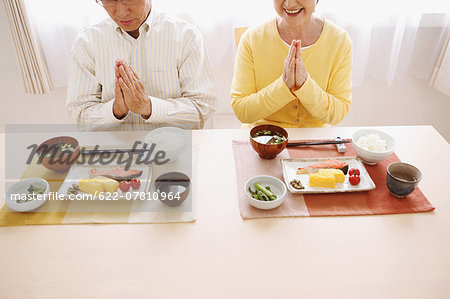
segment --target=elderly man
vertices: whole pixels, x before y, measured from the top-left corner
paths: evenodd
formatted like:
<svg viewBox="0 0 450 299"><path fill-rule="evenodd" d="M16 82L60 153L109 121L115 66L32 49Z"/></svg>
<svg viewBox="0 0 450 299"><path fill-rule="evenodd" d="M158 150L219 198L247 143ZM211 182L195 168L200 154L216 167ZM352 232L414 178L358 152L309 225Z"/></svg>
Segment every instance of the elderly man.
<svg viewBox="0 0 450 299"><path fill-rule="evenodd" d="M111 18L86 29L75 37L72 51L66 105L66 109L74 120L80 125L93 129L109 128L124 124L127 129L143 129L151 125L174 125L186 128L202 128L210 115L214 112L217 101L213 77L205 51L201 35L196 28L182 20L152 11L152 0L96 0L106 11Z"/></svg>

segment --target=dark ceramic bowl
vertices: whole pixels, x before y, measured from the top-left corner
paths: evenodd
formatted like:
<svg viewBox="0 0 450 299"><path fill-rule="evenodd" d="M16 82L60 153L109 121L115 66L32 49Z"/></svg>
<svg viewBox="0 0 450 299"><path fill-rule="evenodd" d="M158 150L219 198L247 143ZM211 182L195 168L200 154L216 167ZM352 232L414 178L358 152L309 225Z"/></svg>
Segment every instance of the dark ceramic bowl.
<svg viewBox="0 0 450 299"><path fill-rule="evenodd" d="M50 170L57 172L64 172L68 171L73 164L77 161L80 154L80 147L78 142L75 138L68 136L59 136L50 139L40 144L37 150L37 153L39 157L38 163L40 162L45 167ZM74 152L61 154L62 153L55 150L55 146L60 143L68 143L72 144L75 148Z"/></svg>
<svg viewBox="0 0 450 299"><path fill-rule="evenodd" d="M162 175L155 179L155 190L159 194L158 198L165 204L172 207L178 206L184 202L188 196L190 191L190 178L186 174L179 172L170 172Z"/></svg>
<svg viewBox="0 0 450 299"><path fill-rule="evenodd" d="M409 194L415 189L422 178L422 172L414 166L406 163L399 162L395 162L388 165L387 170L386 184L391 194L399 198L403 198Z"/></svg>
<svg viewBox="0 0 450 299"><path fill-rule="evenodd" d="M263 125L258 125L254 127L250 130L250 136L249 136L252 147L258 154L262 159L271 159L275 158L278 154L284 150L287 144L288 140L288 135L287 131L283 128L275 125L265 124L261 124ZM255 140L252 136L262 130L267 130L279 133L287 139L283 142L278 144L267 144L261 143Z"/></svg>

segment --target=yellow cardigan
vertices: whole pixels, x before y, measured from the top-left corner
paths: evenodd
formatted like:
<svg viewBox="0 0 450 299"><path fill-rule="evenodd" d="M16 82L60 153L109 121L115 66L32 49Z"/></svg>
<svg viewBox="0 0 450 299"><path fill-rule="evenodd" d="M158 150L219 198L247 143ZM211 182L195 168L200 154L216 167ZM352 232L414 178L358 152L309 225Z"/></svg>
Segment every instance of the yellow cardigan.
<svg viewBox="0 0 450 299"><path fill-rule="evenodd" d="M340 123L348 113L351 101L352 84L351 80L352 60L352 44L348 35L345 31L329 21L325 20L323 30L318 40L307 49L302 50L302 56L308 76L302 87L295 91L291 92L282 79L284 62L290 48L279 36L275 18L267 23L249 29L243 34L238 47L234 75L231 88L232 107L237 117L242 123L253 124L270 123L285 127L318 127Z"/></svg>

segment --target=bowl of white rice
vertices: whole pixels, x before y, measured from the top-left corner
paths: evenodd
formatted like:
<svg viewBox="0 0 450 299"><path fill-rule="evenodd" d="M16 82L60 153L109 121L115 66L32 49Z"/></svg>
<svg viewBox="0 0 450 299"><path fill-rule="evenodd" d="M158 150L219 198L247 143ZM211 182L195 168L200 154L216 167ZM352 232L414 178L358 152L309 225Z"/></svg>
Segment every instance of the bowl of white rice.
<svg viewBox="0 0 450 299"><path fill-rule="evenodd" d="M374 165L381 161L385 160L387 158L394 152L395 148L395 140L391 136L384 132L378 130L372 129L362 129L357 131L353 134L352 141L353 148L359 158L365 163L369 165Z"/></svg>
<svg viewBox="0 0 450 299"><path fill-rule="evenodd" d="M174 162L184 151L187 145L188 141L188 137L186 131L180 128L174 127L162 127L155 129L148 133L145 138L145 142L150 146L155 143L154 155L158 151L165 151L165 158L171 160L168 162Z"/></svg>

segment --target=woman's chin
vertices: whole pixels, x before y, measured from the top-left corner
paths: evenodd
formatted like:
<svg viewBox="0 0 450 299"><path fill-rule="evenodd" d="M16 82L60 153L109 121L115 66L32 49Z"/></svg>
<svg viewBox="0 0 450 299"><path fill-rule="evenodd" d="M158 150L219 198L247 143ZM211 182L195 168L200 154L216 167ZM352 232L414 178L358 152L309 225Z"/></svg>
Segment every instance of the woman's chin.
<svg viewBox="0 0 450 299"><path fill-rule="evenodd" d="M288 18L283 18L283 21L289 26L296 26L301 24L303 19L304 18L296 17L298 18L286 17Z"/></svg>
<svg viewBox="0 0 450 299"><path fill-rule="evenodd" d="M300 24L304 19L304 12L303 10L295 14L290 14L284 13L282 18L287 24L292 25L290 24L295 25Z"/></svg>

